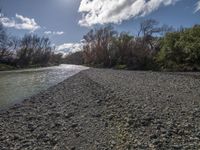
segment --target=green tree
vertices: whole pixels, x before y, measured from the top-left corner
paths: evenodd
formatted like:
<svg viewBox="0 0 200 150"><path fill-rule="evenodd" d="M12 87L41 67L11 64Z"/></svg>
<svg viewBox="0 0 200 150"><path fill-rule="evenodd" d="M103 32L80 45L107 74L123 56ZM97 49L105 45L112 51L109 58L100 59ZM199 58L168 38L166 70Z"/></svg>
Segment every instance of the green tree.
<svg viewBox="0 0 200 150"><path fill-rule="evenodd" d="M194 70L199 69L200 65L200 26L196 24L193 28L183 29L179 31L166 34L166 35L161 41L161 49L158 54L156 58L160 65L163 69L180 70Z"/></svg>

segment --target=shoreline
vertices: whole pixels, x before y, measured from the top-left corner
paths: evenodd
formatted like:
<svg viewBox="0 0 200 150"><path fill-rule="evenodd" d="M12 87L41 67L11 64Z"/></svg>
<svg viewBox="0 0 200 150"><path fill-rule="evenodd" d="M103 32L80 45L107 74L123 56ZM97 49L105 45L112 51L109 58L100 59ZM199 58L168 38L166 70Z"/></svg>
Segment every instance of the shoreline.
<svg viewBox="0 0 200 150"><path fill-rule="evenodd" d="M48 89L21 102L21 103L0 111L0 149L31 149L35 148L42 149L119 149L185 149L183 148L199 149L200 145L199 141L200 137L200 86L199 73L194 73L195 77L190 75L186 76L179 75L175 73L167 74L156 72L147 72L101 69L89 69L81 72Z"/></svg>
<svg viewBox="0 0 200 150"><path fill-rule="evenodd" d="M28 101L32 99L33 98L40 96L42 94L44 94L44 92L48 92L49 90L58 86L63 83L67 80L71 78L76 75L76 74L74 75L73 75L69 77L63 81L60 82L55 85L54 85L50 87L45 90L43 90L38 93L26 98L21 100L17 100L17 102L13 101L13 102L4 106L0 107L0 114L2 111L6 111L8 109L12 109L13 107L17 107L24 103L24 101ZM172 76L175 75L190 77L197 79L200 79L200 73L198 72L168 72L152 71L138 71L128 70L114 69L110 69L108 70L121 71L126 71L137 72L156 73L172 75ZM56 66L51 66L47 67L33 68L20 69L16 70L2 71L5 72L16 71L34 69L40 69L52 67L58 67ZM104 68L93 68L96 69L106 69ZM83 70L78 73L77 74L78 74L84 71L85 70ZM0 73L2 72L1 70Z"/></svg>
<svg viewBox="0 0 200 150"><path fill-rule="evenodd" d="M11 102L7 103L9 104L1 105L0 108L0 112L4 110L9 109L13 107L18 106L22 104L23 104L24 101L27 101L33 98L33 97L37 97L45 92L49 91L50 89L55 87L64 82L70 78L71 78L75 75L81 72L81 71L77 73L69 76L65 79L62 81L61 81L54 85L49 87L46 89L42 90L37 93L30 96L28 96L23 99L16 99L15 101ZM1 74L6 73L13 73L13 71L16 73L27 72L31 71L30 72L35 71L32 69L43 70L47 70L52 68L53 67L59 67L60 65L58 66L52 66L46 67L34 68L20 69L16 70L4 71L0 71L0 74L3 73ZM69 63L68 66L70 65ZM76 66L78 66L77 64ZM83 69L82 71L84 71Z"/></svg>
<svg viewBox="0 0 200 150"><path fill-rule="evenodd" d="M0 63L0 73L3 72L16 71L21 70L36 69L40 69L48 67L55 67L60 65L62 64L54 64L50 65L38 66L33 66L23 67L19 68L11 65L3 64Z"/></svg>

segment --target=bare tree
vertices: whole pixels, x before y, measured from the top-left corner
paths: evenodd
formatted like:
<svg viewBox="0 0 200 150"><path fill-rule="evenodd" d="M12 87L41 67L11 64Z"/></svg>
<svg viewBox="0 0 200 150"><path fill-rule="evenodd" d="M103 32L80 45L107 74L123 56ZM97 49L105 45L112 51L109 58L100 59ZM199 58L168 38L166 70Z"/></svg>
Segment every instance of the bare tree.
<svg viewBox="0 0 200 150"><path fill-rule="evenodd" d="M3 26L4 25L0 24L0 60L5 59L3 58L8 57L12 55L12 49L13 43L11 38L7 35L6 31Z"/></svg>
<svg viewBox="0 0 200 150"><path fill-rule="evenodd" d="M159 25L159 22L153 19L149 19L142 21L140 24L140 29L138 33L138 35L139 37L142 33L142 36L152 36L152 34L160 32L160 28L156 27L157 26Z"/></svg>
<svg viewBox="0 0 200 150"><path fill-rule="evenodd" d="M4 27L1 19L3 18L3 14L1 13L1 9L0 12L0 61L5 61L5 59L7 59L11 57L13 57L11 56L15 53L14 52L16 49L19 42L19 40L17 38L9 36L7 33L5 28Z"/></svg>
<svg viewBox="0 0 200 150"><path fill-rule="evenodd" d="M107 65L110 63L109 52L109 45L111 42L112 38L116 35L116 31L113 30L113 27L109 26L106 26L106 27L98 29L92 30L86 35L85 34L84 39L86 42L86 46L85 44L84 49L86 61L89 61L87 60L94 62L94 64L98 64Z"/></svg>
<svg viewBox="0 0 200 150"><path fill-rule="evenodd" d="M153 19L148 19L143 21L140 24L140 28L138 34L138 38L139 36L142 40L143 38L143 44L148 46L150 51L154 52L157 46L158 42L159 37L158 39L155 35L154 37L155 34L158 35L165 32L163 31L170 29L166 26L159 27L159 22Z"/></svg>
<svg viewBox="0 0 200 150"><path fill-rule="evenodd" d="M50 58L51 53L52 49L50 40L48 38L42 37L38 37L37 35L33 35L29 34L23 37L21 41L20 48L17 52L17 56L19 60L20 65L24 66L40 64L40 65L44 65L47 64Z"/></svg>
<svg viewBox="0 0 200 150"><path fill-rule="evenodd" d="M157 45L158 41L155 39L159 39L153 35L163 35L167 33L167 32L171 32L175 30L172 26L165 25L159 26L159 22L153 19L149 19L142 21L140 24L140 28L138 33L138 37L142 37L143 39L144 45L145 43L149 45L152 50L154 50L156 45Z"/></svg>

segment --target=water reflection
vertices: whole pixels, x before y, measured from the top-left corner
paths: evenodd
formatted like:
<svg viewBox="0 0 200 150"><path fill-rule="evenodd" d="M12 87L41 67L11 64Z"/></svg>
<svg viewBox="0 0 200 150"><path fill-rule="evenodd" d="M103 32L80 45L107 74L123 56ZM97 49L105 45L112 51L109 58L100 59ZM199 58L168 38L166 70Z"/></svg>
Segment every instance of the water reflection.
<svg viewBox="0 0 200 150"><path fill-rule="evenodd" d="M0 106L3 106L23 99L35 94L52 86L81 71L82 70L88 69L87 67L72 65L62 65L54 67L49 67L37 69L31 69L12 71L6 71L0 72Z"/></svg>

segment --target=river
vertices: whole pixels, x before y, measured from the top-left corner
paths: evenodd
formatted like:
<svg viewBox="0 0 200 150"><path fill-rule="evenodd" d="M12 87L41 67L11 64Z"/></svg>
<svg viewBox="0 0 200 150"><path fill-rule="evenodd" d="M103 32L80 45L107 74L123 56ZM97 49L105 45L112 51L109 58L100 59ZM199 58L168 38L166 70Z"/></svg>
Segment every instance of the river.
<svg viewBox="0 0 200 150"><path fill-rule="evenodd" d="M0 74L0 107L3 107L11 104L20 102L22 100L38 93L49 88L50 87L59 83L83 70L88 69L87 67L74 65L64 65L63 63L63 65L51 67L33 69L29 69L10 71L1 71Z"/></svg>

